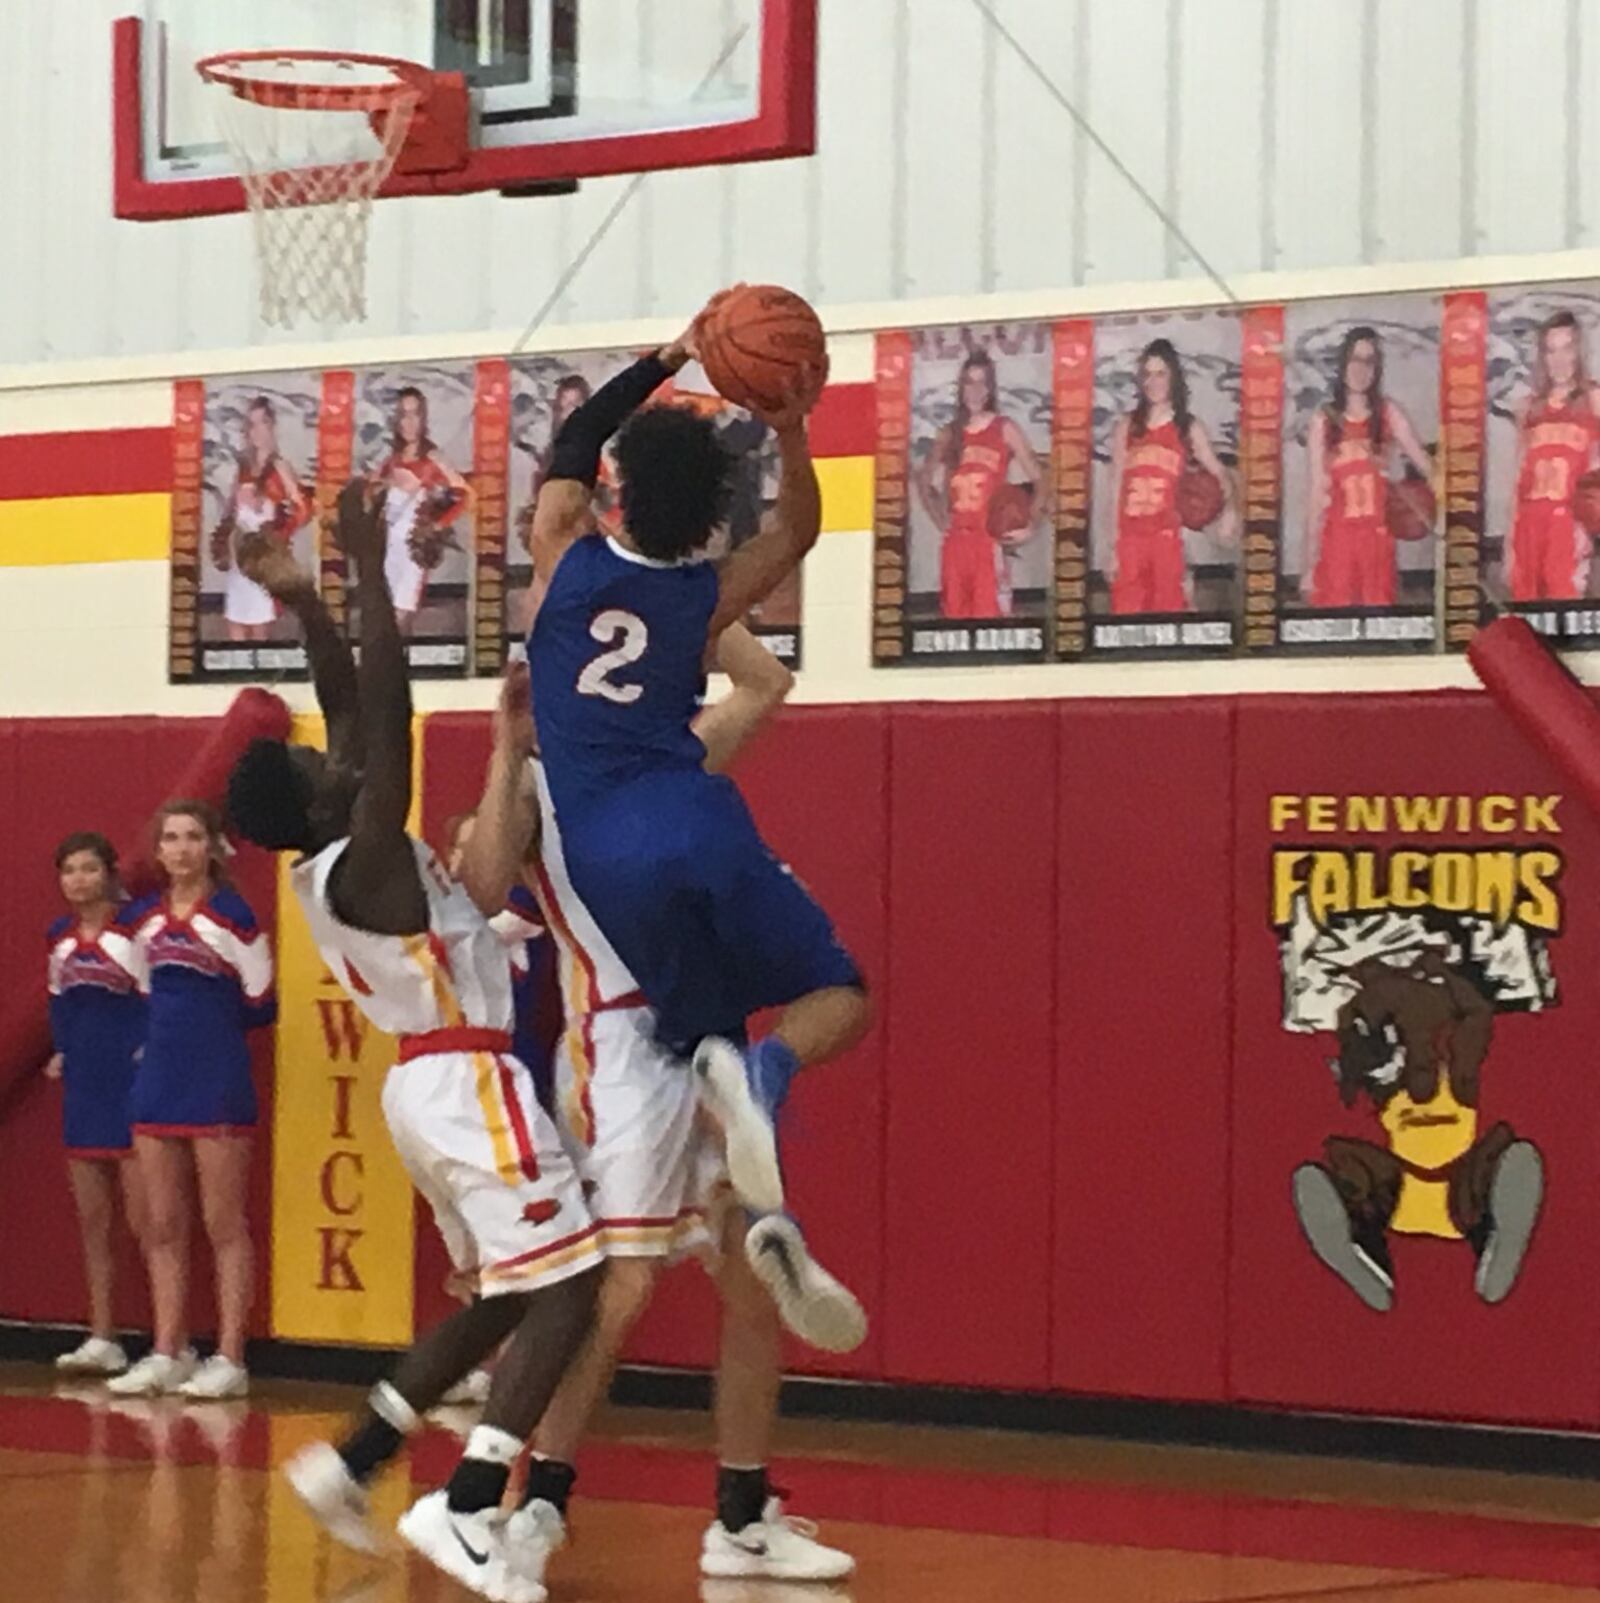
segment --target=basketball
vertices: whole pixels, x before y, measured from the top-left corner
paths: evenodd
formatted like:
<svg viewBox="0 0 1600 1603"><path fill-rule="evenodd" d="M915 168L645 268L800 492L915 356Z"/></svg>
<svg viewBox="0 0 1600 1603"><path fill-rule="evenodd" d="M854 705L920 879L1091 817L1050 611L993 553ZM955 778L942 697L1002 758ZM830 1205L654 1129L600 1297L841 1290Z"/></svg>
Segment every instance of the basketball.
<svg viewBox="0 0 1600 1603"><path fill-rule="evenodd" d="M700 330L702 365L715 388L729 402L754 410L777 410L798 371L822 371L826 363L826 340L818 315L802 297L777 285L741 286L713 307Z"/></svg>
<svg viewBox="0 0 1600 1603"><path fill-rule="evenodd" d="M1032 533L1034 498L1030 487L1023 484L1007 482L997 489L990 500L987 517L988 532L996 540L1007 545L1016 545L1025 541Z"/></svg>
<svg viewBox="0 0 1600 1603"><path fill-rule="evenodd" d="M1578 479L1573 505L1578 520L1590 535L1600 536L1600 470L1587 472Z"/></svg>
<svg viewBox="0 0 1600 1603"><path fill-rule="evenodd" d="M1189 465L1178 480L1175 492L1176 507L1183 526L1192 530L1206 529L1219 518L1225 505L1225 497L1222 485L1212 473L1201 467Z"/></svg>
<svg viewBox="0 0 1600 1603"><path fill-rule="evenodd" d="M1437 512L1436 498L1430 485L1419 477L1389 481L1386 498L1386 520L1391 535L1399 541L1413 542L1425 539L1434 532Z"/></svg>

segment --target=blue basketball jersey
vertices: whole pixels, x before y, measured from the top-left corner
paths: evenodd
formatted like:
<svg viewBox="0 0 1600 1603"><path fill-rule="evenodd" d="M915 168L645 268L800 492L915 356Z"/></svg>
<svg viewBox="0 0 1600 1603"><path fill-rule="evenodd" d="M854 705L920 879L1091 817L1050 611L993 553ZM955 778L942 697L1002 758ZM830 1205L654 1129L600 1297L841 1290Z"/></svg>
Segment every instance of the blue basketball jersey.
<svg viewBox="0 0 1600 1603"><path fill-rule="evenodd" d="M669 771L699 771L706 753L690 726L703 700L709 625L719 597L716 569L706 561L662 564L631 552L610 537L594 534L573 543L556 566L530 636L528 654L540 747L547 773L562 805L577 807L645 775Z"/></svg>

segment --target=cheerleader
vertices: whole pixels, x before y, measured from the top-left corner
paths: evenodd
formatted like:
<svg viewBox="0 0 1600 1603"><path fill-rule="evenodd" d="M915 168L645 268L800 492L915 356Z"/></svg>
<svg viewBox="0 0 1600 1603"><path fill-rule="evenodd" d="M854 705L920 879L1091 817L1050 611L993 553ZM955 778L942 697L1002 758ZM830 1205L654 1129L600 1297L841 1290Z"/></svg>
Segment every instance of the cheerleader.
<svg viewBox="0 0 1600 1603"><path fill-rule="evenodd" d="M391 454L369 474L369 482L386 492L385 511L387 531L385 569L399 627L408 633L422 604L430 570L426 563L418 560L420 547L450 538L444 534L468 508L468 487L462 475L444 459L430 433L428 402L422 391L410 385L399 392L392 424Z"/></svg>
<svg viewBox="0 0 1600 1603"><path fill-rule="evenodd" d="M114 1260L111 1234L120 1191L125 1220L142 1248L145 1231L145 1205L128 1122L128 1099L145 1027L145 1009L130 937L114 923L120 899L115 851L103 834L82 831L65 837L54 856L61 892L69 910L48 931L48 982L50 1021L55 1052L45 1072L64 1083L63 1124L69 1176L79 1218L90 1306L90 1335L79 1347L57 1359L57 1369L74 1374L117 1375L129 1367L113 1323Z"/></svg>
<svg viewBox="0 0 1600 1603"><path fill-rule="evenodd" d="M255 1278L246 1206L257 1108L246 1032L270 1024L276 1016L271 952L248 904L224 879L221 822L205 802L170 802L157 818L157 860L167 888L128 907L117 923L131 936L142 987L148 997L147 1039L130 1096L130 1121L149 1212L148 1257L156 1324L154 1352L110 1385L122 1396L176 1392L207 1399L243 1396L249 1388L243 1352ZM187 1302L193 1186L197 1184L204 1227L214 1256L219 1327L218 1353L198 1369L188 1345Z"/></svg>

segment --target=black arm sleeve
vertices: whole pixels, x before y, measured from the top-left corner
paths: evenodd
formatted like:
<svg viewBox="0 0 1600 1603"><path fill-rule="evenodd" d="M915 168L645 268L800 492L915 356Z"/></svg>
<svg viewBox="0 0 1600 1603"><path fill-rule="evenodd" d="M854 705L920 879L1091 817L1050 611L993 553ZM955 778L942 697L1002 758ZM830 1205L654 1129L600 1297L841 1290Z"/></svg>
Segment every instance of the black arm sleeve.
<svg viewBox="0 0 1600 1603"><path fill-rule="evenodd" d="M565 479L580 481L592 488L597 481L602 447L623 423L672 373L660 358L659 353L649 354L609 381L571 414L556 437L546 480Z"/></svg>

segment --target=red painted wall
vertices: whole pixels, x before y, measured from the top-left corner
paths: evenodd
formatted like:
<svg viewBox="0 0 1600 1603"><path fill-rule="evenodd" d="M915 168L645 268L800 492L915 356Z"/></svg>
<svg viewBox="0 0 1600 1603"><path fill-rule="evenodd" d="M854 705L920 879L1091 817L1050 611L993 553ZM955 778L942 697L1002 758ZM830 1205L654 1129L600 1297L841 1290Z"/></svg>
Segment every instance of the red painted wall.
<svg viewBox="0 0 1600 1603"><path fill-rule="evenodd" d="M61 910L52 859L57 842L74 829L97 829L120 841L143 826L168 796L167 780L181 773L216 721L153 718L0 722L0 818L6 822L0 852L10 906L0 926L0 963L7 987L45 987L45 930ZM40 1076L25 1082L0 1105L0 1215L9 1225L0 1232L0 1317L74 1322L84 1316L86 1301L76 1223L60 1143L60 1089ZM252 1178L252 1217L263 1239L270 1215L271 1034L261 1031L255 1038L256 1079L263 1113ZM233 861L233 876L265 928L275 924L275 872L268 856L247 848ZM130 1325L148 1322L144 1279L130 1241L122 1239L118 1311ZM204 1333L214 1326L210 1261L196 1216L194 1328ZM254 1330L267 1334L269 1264L265 1250L258 1254Z"/></svg>
<svg viewBox="0 0 1600 1603"><path fill-rule="evenodd" d="M1586 1289L1600 1263L1600 1090L1592 1070L1600 944L1597 827L1568 799L1558 804L1559 836L1316 836L1309 845L1433 849L1548 844L1562 853L1562 929L1548 944L1561 1002L1542 1014L1501 1015L1484 1073L1484 1123L1507 1118L1546 1158L1549 1192L1522 1282L1502 1307L1486 1307L1473 1292L1473 1253L1463 1241L1396 1240L1396 1309L1371 1314L1308 1251L1292 1209L1289 1177L1332 1133L1384 1139L1370 1106L1343 1107L1327 1065L1333 1038L1285 1032L1278 936L1268 914L1272 848L1308 842L1268 827L1272 795L1556 795L1561 785L1483 697L1439 695L795 709L750 755L740 777L769 836L831 909L871 979L879 1020L861 1049L802 1082L785 1136L796 1204L820 1254L860 1289L874 1320L868 1346L842 1362L795 1352L796 1367L887 1380L1345 1409L1499 1422L1600 1427L1600 1355L1588 1333ZM38 983L38 930L51 914L50 844L79 821L116 828L153 803L193 729L146 720L98 725L0 725L0 801L27 800L3 849L17 913L0 931L0 962L17 983ZM27 1226L0 1232L0 1315L69 1318L81 1310L81 1285L49 1089L39 1084L0 1123L0 1210ZM483 718L434 717L425 737L425 826L432 835L477 793L486 745ZM714 1348L713 1303L699 1274L670 1276L634 1347L644 1361L703 1365ZM419 1314L441 1313L442 1253L428 1230L418 1247Z"/></svg>

